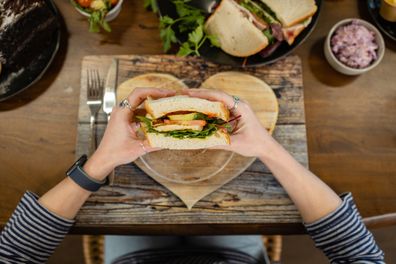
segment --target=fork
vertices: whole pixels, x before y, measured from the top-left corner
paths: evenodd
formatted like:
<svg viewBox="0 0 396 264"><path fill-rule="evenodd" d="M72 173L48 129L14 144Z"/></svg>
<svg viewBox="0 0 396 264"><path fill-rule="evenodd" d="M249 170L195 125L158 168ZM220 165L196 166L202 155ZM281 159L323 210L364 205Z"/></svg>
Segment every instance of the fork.
<svg viewBox="0 0 396 264"><path fill-rule="evenodd" d="M87 104L89 107L91 114L90 119L91 141L90 153L92 154L96 149L97 145L96 134L96 129L95 125L96 121L96 117L101 107L102 103L102 99L104 84L104 80L100 78L98 70L94 70L90 69L92 70L87 70Z"/></svg>

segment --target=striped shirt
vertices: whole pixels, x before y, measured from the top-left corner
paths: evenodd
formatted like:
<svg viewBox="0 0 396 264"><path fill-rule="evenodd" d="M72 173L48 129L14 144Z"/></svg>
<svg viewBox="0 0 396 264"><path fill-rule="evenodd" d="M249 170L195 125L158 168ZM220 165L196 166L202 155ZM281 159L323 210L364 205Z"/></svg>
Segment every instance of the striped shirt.
<svg viewBox="0 0 396 264"><path fill-rule="evenodd" d="M38 197L30 192L26 192L0 235L0 263L45 263L50 256L68 232L74 221L62 218L49 211L38 202ZM332 263L384 263L384 255L375 242L373 237L361 221L361 217L353 201L351 194L345 194L341 196L343 202L334 212L313 223L305 225L308 233L313 239L317 247L322 250ZM259 263L251 257L241 252L226 250L200 249L176 250L133 252L117 259L113 263L204 263L208 264L223 263L237 264L241 263Z"/></svg>

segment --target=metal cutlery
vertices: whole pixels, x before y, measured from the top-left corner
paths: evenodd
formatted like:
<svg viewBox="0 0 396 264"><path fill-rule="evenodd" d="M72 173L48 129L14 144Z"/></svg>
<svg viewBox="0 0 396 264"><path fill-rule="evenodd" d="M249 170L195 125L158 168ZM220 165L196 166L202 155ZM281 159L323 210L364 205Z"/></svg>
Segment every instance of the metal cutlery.
<svg viewBox="0 0 396 264"><path fill-rule="evenodd" d="M105 91L103 99L103 110L107 115L108 121L113 108L116 104L116 90L118 74L118 59L114 58L112 62L108 71L106 80L105 85Z"/></svg>
<svg viewBox="0 0 396 264"><path fill-rule="evenodd" d="M104 89L105 89L104 95L103 98L103 110L107 115L107 120L109 121L111 113L113 108L116 104L116 91L118 75L118 63L119 63L118 59L114 58L113 59L108 71ZM114 181L114 171L112 171L109 176L108 178L110 186L111 185L112 185Z"/></svg>
<svg viewBox="0 0 396 264"><path fill-rule="evenodd" d="M103 79L101 79L98 70L87 70L87 104L89 108L91 113L90 118L90 126L91 136L90 143L91 141L90 151L90 155L95 151L97 146L96 131L96 127L95 125L96 121L96 117L102 105L103 85Z"/></svg>

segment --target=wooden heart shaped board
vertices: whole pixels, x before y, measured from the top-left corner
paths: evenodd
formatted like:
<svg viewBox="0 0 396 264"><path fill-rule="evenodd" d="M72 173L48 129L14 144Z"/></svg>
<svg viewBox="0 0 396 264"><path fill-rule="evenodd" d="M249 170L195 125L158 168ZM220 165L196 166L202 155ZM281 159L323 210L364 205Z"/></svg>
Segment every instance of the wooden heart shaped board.
<svg viewBox="0 0 396 264"><path fill-rule="evenodd" d="M253 163L255 158L247 158L231 152L219 150L163 150L156 152L150 153L135 161L136 165L155 180L170 190L184 202L189 209L202 198L216 190L239 175ZM239 97L249 103L266 129L272 133L275 127L278 115L278 102L272 89L262 80L247 74L236 72L222 72L212 76L202 83L202 87L208 89L217 89ZM187 87L182 81L171 75L165 74L152 73L139 75L122 83L117 90L117 100L120 101L128 96L136 87L153 87L180 90Z"/></svg>

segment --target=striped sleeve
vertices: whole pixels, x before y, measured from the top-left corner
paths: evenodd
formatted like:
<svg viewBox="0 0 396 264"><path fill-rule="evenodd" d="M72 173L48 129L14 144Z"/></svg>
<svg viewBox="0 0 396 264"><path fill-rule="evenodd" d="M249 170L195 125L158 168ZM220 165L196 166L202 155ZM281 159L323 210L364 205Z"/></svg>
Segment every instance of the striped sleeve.
<svg viewBox="0 0 396 264"><path fill-rule="evenodd" d="M75 221L62 218L52 213L46 208L39 204L37 196L30 192L26 192L0 235L0 263L45 263L49 257L60 243Z"/></svg>
<svg viewBox="0 0 396 264"><path fill-rule="evenodd" d="M354 202L351 193L341 195L343 202L336 210L325 217L313 223L305 224L307 231L314 241L317 248L321 249L329 259L331 263L384 263L384 255L382 251L378 246L375 241L372 234L368 231L363 222Z"/></svg>

